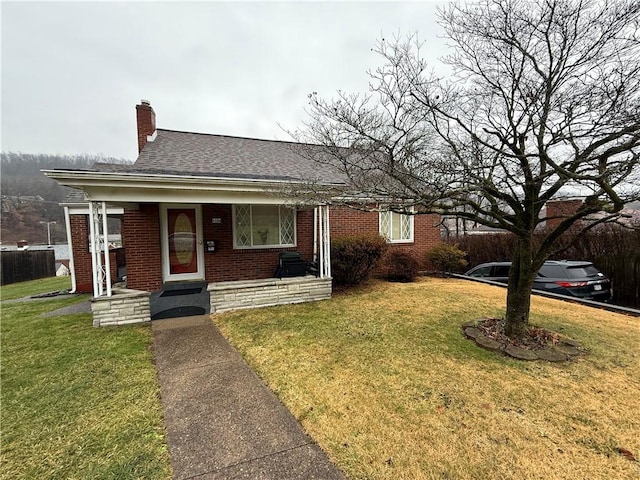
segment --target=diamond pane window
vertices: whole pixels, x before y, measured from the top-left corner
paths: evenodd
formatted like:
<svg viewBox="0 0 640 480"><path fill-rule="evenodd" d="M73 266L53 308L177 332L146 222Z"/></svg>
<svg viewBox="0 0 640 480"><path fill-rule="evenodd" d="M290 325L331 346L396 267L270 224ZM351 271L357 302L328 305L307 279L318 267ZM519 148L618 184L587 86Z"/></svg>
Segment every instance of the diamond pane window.
<svg viewBox="0 0 640 480"><path fill-rule="evenodd" d="M296 230L295 217L295 209L277 205L234 205L234 248L256 248L290 246L296 246L295 234Z"/></svg>
<svg viewBox="0 0 640 480"><path fill-rule="evenodd" d="M280 207L280 244L295 244L295 212L293 208Z"/></svg>
<svg viewBox="0 0 640 480"><path fill-rule="evenodd" d="M412 238L412 228L411 230L412 222L411 223L412 217L407 215L399 215L400 219L400 238L408 240Z"/></svg>
<svg viewBox="0 0 640 480"><path fill-rule="evenodd" d="M390 242L413 242L413 216L401 214L389 211L381 211L379 219L380 233L383 236Z"/></svg>
<svg viewBox="0 0 640 480"><path fill-rule="evenodd" d="M389 238L388 232L390 232L390 230L391 212L385 211L381 212L380 213L380 234L388 238Z"/></svg>
<svg viewBox="0 0 640 480"><path fill-rule="evenodd" d="M235 207L235 242L236 246L243 247L251 245L251 228L250 207L247 205L239 205Z"/></svg>

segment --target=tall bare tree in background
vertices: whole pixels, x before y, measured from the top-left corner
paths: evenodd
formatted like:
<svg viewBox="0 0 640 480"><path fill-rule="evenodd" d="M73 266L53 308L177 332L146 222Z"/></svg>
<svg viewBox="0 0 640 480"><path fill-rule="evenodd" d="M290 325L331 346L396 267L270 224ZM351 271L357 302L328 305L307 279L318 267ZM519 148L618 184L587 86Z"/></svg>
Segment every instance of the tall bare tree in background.
<svg viewBox="0 0 640 480"><path fill-rule="evenodd" d="M323 145L322 152L310 149L308 153L326 168L336 169L349 180L337 196L352 202L385 198L392 209L401 210L416 205L418 211L452 215L512 232L518 238L507 290L506 333L517 338L526 332L530 309L530 296L536 272L553 251L558 238L571 227L594 225L577 221L597 212L607 212L607 219L615 218L626 202L639 198L640 172L640 54L639 45L640 2L634 1L513 0L481 0L477 3L453 4L439 11L439 19L454 53L444 58L452 73L446 80L429 73L416 37L378 42L374 50L383 57L383 65L370 73L370 92L364 95L340 93L331 101L310 94L309 121L294 135L300 141ZM541 213L547 200L577 194L585 196L585 203L573 214L563 218L557 227L546 230L541 243L534 242L534 230L547 219Z"/></svg>

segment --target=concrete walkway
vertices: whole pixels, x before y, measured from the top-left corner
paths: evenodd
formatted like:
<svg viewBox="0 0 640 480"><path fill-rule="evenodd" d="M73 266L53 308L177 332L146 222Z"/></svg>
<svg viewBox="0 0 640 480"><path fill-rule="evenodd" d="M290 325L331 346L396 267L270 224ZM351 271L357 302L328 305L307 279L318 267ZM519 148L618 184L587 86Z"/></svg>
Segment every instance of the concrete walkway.
<svg viewBox="0 0 640 480"><path fill-rule="evenodd" d="M328 459L326 455L304 432L296 420L222 336L208 315L153 321L152 326L170 456L175 479L217 480L222 479L320 479L325 480L344 479L343 475Z"/></svg>

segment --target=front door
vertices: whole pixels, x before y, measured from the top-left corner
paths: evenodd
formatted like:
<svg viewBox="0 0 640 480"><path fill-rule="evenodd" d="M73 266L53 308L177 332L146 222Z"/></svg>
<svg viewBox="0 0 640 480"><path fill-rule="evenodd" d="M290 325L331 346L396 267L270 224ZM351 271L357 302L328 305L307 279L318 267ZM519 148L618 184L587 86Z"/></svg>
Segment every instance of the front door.
<svg viewBox="0 0 640 480"><path fill-rule="evenodd" d="M162 226L163 274L164 281L195 280L204 280L204 267L201 210L200 206L164 205L161 210Z"/></svg>

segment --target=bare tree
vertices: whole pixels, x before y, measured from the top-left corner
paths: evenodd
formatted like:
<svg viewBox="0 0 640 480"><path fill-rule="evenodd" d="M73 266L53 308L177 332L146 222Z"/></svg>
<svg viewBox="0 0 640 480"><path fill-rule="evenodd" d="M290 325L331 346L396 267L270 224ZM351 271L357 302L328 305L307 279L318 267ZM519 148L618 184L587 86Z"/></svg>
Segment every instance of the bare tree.
<svg viewBox="0 0 640 480"><path fill-rule="evenodd" d="M454 52L443 59L453 73L445 80L428 71L416 37L379 41L374 50L383 57L383 65L370 73L370 90L366 95L341 93L329 101L310 94L309 121L295 135L298 140L323 145L322 151L307 150L319 163L339 171L347 181L338 196L352 203L384 199L395 210L418 205L416 211L447 214L510 231L518 238L507 290L506 333L514 338L525 334L529 318L531 291L536 273L553 251L558 238L570 228L591 228L593 222L578 222L597 212L608 213L598 221L613 220L626 202L639 198L640 172L640 57L639 42L640 5L637 1L521 0L481 0L477 3L453 4L439 11L439 18ZM540 243L534 242L534 233L547 218L542 214L546 201L568 195L586 197L579 210L562 218L557 227L547 229Z"/></svg>

